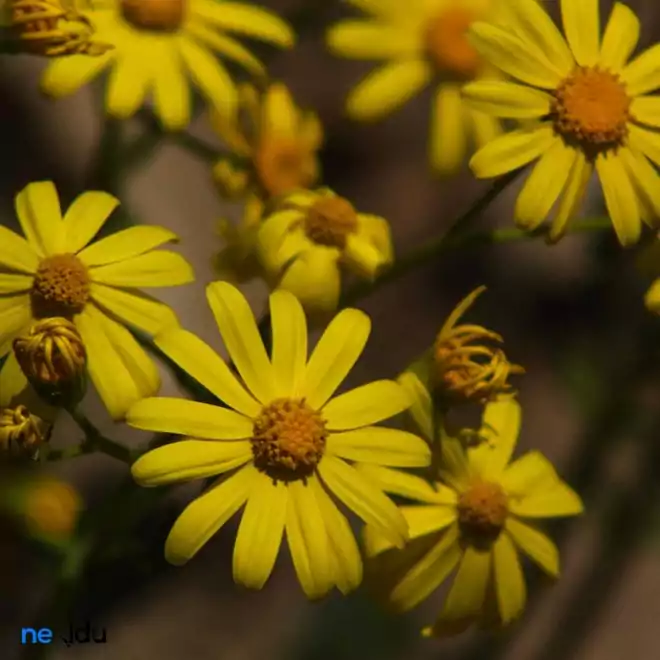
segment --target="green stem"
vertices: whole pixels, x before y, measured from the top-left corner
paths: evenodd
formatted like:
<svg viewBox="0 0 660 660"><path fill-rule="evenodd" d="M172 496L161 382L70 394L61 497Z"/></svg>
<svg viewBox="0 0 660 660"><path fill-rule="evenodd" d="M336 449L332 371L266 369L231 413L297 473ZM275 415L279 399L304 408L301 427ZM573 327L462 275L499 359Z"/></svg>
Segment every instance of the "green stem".
<svg viewBox="0 0 660 660"><path fill-rule="evenodd" d="M69 449L70 454L62 457L68 458L94 452L99 451L130 465L141 451L133 450L118 442L103 435L87 417L76 409L72 409L68 411L72 418L84 433L86 438L84 442L80 445ZM51 455L50 453L47 460L51 460ZM65 452L68 450L61 450Z"/></svg>

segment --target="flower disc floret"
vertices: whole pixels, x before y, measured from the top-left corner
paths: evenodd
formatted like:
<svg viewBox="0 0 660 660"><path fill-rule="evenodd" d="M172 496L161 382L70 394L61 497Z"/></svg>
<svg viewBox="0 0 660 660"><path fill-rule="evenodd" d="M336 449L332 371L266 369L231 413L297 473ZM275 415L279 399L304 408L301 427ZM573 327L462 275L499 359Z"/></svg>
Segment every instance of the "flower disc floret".
<svg viewBox="0 0 660 660"><path fill-rule="evenodd" d="M187 0L120 0L122 17L136 27L145 30L165 32L176 31L183 23L186 8Z"/></svg>
<svg viewBox="0 0 660 660"><path fill-rule="evenodd" d="M497 537L501 531L506 521L508 513L508 499L500 484L484 481L477 481L459 496L457 507L458 520L461 532L467 540L477 547L488 547Z"/></svg>
<svg viewBox="0 0 660 660"><path fill-rule="evenodd" d="M355 233L358 228L358 219L354 206L342 196L321 197L308 211L304 221L305 232L310 239L317 244L332 247L345 248L348 235Z"/></svg>
<svg viewBox="0 0 660 660"><path fill-rule="evenodd" d="M83 310L90 297L90 277L86 266L73 254L57 254L43 259L39 265L34 278L31 293L31 300L33 312L36 318L42 318L54 316L70 318L79 313Z"/></svg>

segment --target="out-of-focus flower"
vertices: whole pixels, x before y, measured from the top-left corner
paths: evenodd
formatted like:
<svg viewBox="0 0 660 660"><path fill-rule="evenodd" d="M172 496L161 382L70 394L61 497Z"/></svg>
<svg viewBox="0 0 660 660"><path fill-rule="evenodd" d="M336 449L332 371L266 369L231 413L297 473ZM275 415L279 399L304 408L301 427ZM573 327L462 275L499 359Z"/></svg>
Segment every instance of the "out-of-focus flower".
<svg viewBox="0 0 660 660"><path fill-rule="evenodd" d="M509 0L411 0L407 2L392 0L377 0L367 3L356 0L348 0L351 4L369 14L369 19L345 20L330 29L327 38L329 46L337 55L358 59L381 60L386 64L372 73L353 90L347 101L348 114L355 119L364 120L378 119L396 109L429 84L437 84L434 95L429 149L432 166L443 173L451 173L458 169L466 156L470 138L479 148L493 139L500 133L499 120L465 105L461 95L461 86L470 80L490 80L498 76L487 58L482 58L467 40L467 30L474 20L506 20Z"/></svg>
<svg viewBox="0 0 660 660"><path fill-rule="evenodd" d="M468 295L452 312L439 332L433 350L432 384L441 397L450 403L471 402L485 403L505 394L514 394L512 387L509 382L509 376L523 374L524 370L521 366L510 363L504 352L498 345L503 344L503 338L498 334L480 326L469 324L458 324L459 320L472 305L478 296L486 290L486 286L480 286Z"/></svg>
<svg viewBox="0 0 660 660"><path fill-rule="evenodd" d="M245 213L237 226L225 220L221 222L220 231L226 247L215 258L216 271L222 279L239 283L263 275L256 254L256 238L265 207L270 201L299 189L305 189L317 182L319 171L318 153L323 137L323 130L317 116L313 112L303 111L296 106L287 87L280 83L272 83L261 95L253 85L239 86L239 97L242 113L239 123L228 120L217 112L212 113L211 122L217 133L236 155L233 159L221 159L214 167L214 177L223 195L229 199L245 198ZM244 161L242 166L235 158Z"/></svg>
<svg viewBox="0 0 660 660"><path fill-rule="evenodd" d="M13 345L15 356L25 376L34 389L51 405L75 405L81 401L86 389L86 353L83 341L74 323L62 317L51 317L36 322L22 335L14 340Z"/></svg>
<svg viewBox="0 0 660 660"><path fill-rule="evenodd" d="M388 584L387 594L392 605L401 610L409 609L426 599L458 567L440 616L433 625L422 630L425 636L441 636L460 633L473 624L489 627L509 624L522 614L526 600L526 588L518 554L521 550L552 577L558 577L560 570L558 549L536 525L537 519L577 515L584 509L580 498L557 474L552 464L538 452L531 452L510 463L519 432L521 417L520 405L514 399L503 399L486 406L480 433L487 441L467 449L459 439L446 436L441 439L442 455L435 482L430 483L421 478L376 466L360 466L359 471L386 491L422 503L400 507L409 525L410 546L400 552L375 528L367 525L365 537L367 555L374 558L375 577L398 559L395 573L383 573L382 580Z"/></svg>
<svg viewBox="0 0 660 660"><path fill-rule="evenodd" d="M105 192L91 191L78 196L62 217L58 195L53 182L39 182L27 185L16 197L16 212L26 239L0 226L0 342L0 356L9 352L14 338L21 335L36 321L53 317L63 317L73 322L82 337L88 360L87 365L91 379L112 416L119 419L134 401L157 392L161 381L156 366L126 327L133 328L153 336L170 325L179 325L176 316L168 306L138 291L135 287L159 287L180 285L193 281L192 269L183 257L171 251L155 249L177 237L171 232L159 227L135 226L89 244L120 201ZM0 372L0 405L6 405L28 385L15 355L11 352Z"/></svg>
<svg viewBox="0 0 660 660"><path fill-rule="evenodd" d="M35 415L31 414L26 406L20 405L14 408L0 408L0 451L7 457L14 459L28 458L34 460L38 459L40 449L47 440L51 429L48 424Z"/></svg>
<svg viewBox="0 0 660 660"><path fill-rule="evenodd" d="M332 397L362 352L370 331L369 317L355 309L344 309L331 322L308 360L306 317L300 304L290 292L278 291L269 296L273 340L272 359L267 354L248 303L238 289L222 281L207 287L207 297L227 349L242 383L212 349L189 332L177 328L162 334L156 343L172 360L231 408L167 398L147 399L133 406L127 417L128 424L141 429L181 434L185 439L149 452L133 463L132 474L141 485L152 486L221 475L218 480L182 512L166 540L165 555L169 562L180 565L190 560L230 517L245 505L234 548L233 571L235 582L256 590L264 586L274 566L284 531L301 586L309 598L319 598L336 586L345 594L362 582L362 561L347 520L332 501L331 493L365 521L374 526L398 548L406 541L406 527L394 504L349 464L354 461L399 467L428 466L430 450L421 438L405 432L374 425L406 409L410 403L403 389L394 381L380 380Z"/></svg>
<svg viewBox="0 0 660 660"><path fill-rule="evenodd" d="M43 540L55 541L65 539L71 535L74 530L82 508L82 500L77 490L70 484L53 477L41 477L30 480L23 487L21 499L20 516L23 520L31 536Z"/></svg>
<svg viewBox="0 0 660 660"><path fill-rule="evenodd" d="M656 240L642 248L638 256L636 264L639 272L645 278L654 279L645 296L645 304L648 310L656 314L660 314L660 240ZM660 233L657 238L660 239Z"/></svg>
<svg viewBox="0 0 660 660"><path fill-rule="evenodd" d="M365 279L371 279L393 262L393 251L389 226L386 220L380 217L357 212L349 201L328 189L298 192L285 197L276 211L264 220L258 235L258 248L261 261L278 288L290 291L296 295L308 312L328 312L336 309L341 291L341 273L345 270Z"/></svg>
<svg viewBox="0 0 660 660"><path fill-rule="evenodd" d="M81 15L94 26L97 40L113 44L115 48L97 58L74 56L53 61L42 78L41 89L51 97L60 98L76 91L108 67L112 67L106 95L106 109L111 116L122 119L132 116L140 107L149 93L153 92L155 111L163 126L169 130L181 130L190 122L191 108L190 82L194 84L211 105L228 117L235 116L237 104L237 89L225 68L213 55L213 51L245 68L254 75L265 76L264 66L247 49L224 32L236 32L284 47L291 47L295 40L290 27L272 13L253 5L217 0L90 0L90 8L80 8Z"/></svg>
<svg viewBox="0 0 660 660"><path fill-rule="evenodd" d="M638 242L643 222L656 222L660 215L660 179L652 164L660 165L660 134L653 128L660 125L660 107L655 96L647 95L660 87L660 79L655 73L660 66L660 51L654 47L628 62L637 45L640 29L639 20L627 6L616 3L601 39L598 0L560 0L565 39L545 11L532 0L520 0L513 5L520 16L520 26L515 35L493 25L478 22L472 26L470 40L484 57L519 82L473 82L463 89L475 108L497 116L528 120L528 124L484 146L471 160L472 171L480 178L495 177L538 160L516 201L515 222L524 229L536 229L557 206L548 237L552 242L562 238L570 221L578 212L594 169L600 179L608 211L620 243L625 246Z"/></svg>

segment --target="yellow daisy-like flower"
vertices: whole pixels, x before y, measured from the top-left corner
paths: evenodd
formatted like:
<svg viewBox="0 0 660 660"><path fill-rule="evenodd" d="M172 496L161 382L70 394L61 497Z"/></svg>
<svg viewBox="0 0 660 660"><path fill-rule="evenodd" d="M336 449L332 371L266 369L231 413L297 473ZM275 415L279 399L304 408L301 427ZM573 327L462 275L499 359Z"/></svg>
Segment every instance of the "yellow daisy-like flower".
<svg viewBox="0 0 660 660"><path fill-rule="evenodd" d="M97 41L114 45L113 49L96 58L75 55L53 61L45 71L40 87L47 95L58 98L71 94L94 78L104 69L111 67L106 96L106 109L111 116L122 119L132 116L144 102L148 94L152 93L156 113L165 128L172 130L182 130L190 121L191 107L190 80L211 104L228 117L234 117L237 105L237 89L225 68L213 55L213 51L239 64L254 75L265 76L264 67L247 49L224 32L237 32L283 47L291 47L294 40L291 28L275 15L261 8L241 3L218 0L92 0L90 8L80 8L80 15L93 26Z"/></svg>
<svg viewBox="0 0 660 660"><path fill-rule="evenodd" d="M466 39L467 30L474 20L499 20L508 6L508 0L413 0L406 2L379 0L367 3L359 0L348 0L352 4L370 15L368 19L344 21L330 29L327 38L329 46L337 55L358 59L383 60L386 64L372 73L353 90L347 101L348 116L361 120L378 119L399 107L430 83L437 82L433 101L430 146L430 156L433 167L443 173L451 173L460 166L467 153L469 138L479 147L494 139L500 132L499 121L465 104L461 95L461 87L467 81L493 78L494 70L486 59L481 57Z"/></svg>
<svg viewBox="0 0 660 660"><path fill-rule="evenodd" d="M294 566L305 593L311 598L319 598L336 586L345 593L357 587L362 577L362 561L348 522L331 499L330 492L399 548L405 543L407 528L395 505L367 478L362 478L349 461L356 461L399 467L427 466L431 460L428 445L416 435L373 425L408 408L407 393L394 381L380 380L332 397L360 355L370 332L370 318L356 309L343 310L330 323L308 360L306 319L302 307L292 294L280 290L269 297L274 348L268 357L250 307L240 291L226 282L215 282L207 287L207 297L226 347L242 383L215 352L195 336L182 329L170 330L157 339L158 346L175 362L229 407L165 398L147 399L136 404L127 415L128 424L141 429L181 434L186 439L148 452L133 464L132 473L141 485L152 486L221 475L218 480L182 512L166 540L165 555L169 562L180 565L192 558L229 518L245 505L234 548L233 573L236 583L260 590L272 571L282 539L286 535Z"/></svg>
<svg viewBox="0 0 660 660"><path fill-rule="evenodd" d="M393 262L393 250L389 226L386 220L374 215L358 213L349 201L328 189L293 193L284 199L278 209L264 220L258 235L258 252L266 271L274 281L275 287L293 292L309 312L328 312L336 309L340 297L342 269L370 280Z"/></svg>
<svg viewBox="0 0 660 660"><path fill-rule="evenodd" d="M141 398L155 393L161 384L157 368L125 326L153 335L169 326L178 325L177 317L168 306L138 291L135 287L160 287L180 285L193 281L192 269L183 257L171 251L155 249L176 239L176 235L161 227L135 226L89 244L120 202L112 195L97 191L86 192L78 196L62 216L58 195L53 182L30 183L15 198L16 213L26 239L0 226L0 358L10 352L14 338L28 333L34 321L55 317L62 317L73 321L83 340L87 355L87 369L93 383L113 418L120 418L131 405ZM27 381L13 352L7 358L0 372L0 405L6 405L27 386Z"/></svg>
<svg viewBox="0 0 660 660"><path fill-rule="evenodd" d="M496 116L530 120L526 126L497 139L476 153L469 164L479 178L498 176L539 159L517 199L514 218L520 227L531 230L539 226L557 204L549 235L551 242L562 237L571 218L577 213L594 169L599 177L613 225L621 245L634 244L640 237L642 221L651 222L660 217L660 179L652 163L660 164L660 102L648 93L660 88L660 46L655 46L628 62L639 40L640 22L627 6L616 2L601 40L598 0L560 0L565 39L550 18L533 0L520 0L514 5L520 26L515 35L491 24L477 23L471 27L471 41L488 61L522 83L493 81L470 83L463 91L476 108Z"/></svg>
<svg viewBox="0 0 660 660"><path fill-rule="evenodd" d="M423 601L458 567L440 616L433 625L422 630L425 637L460 633L474 623L484 626L506 625L519 617L525 607L526 589L518 551L525 553L553 578L560 573L558 550L554 544L535 524L540 518L578 515L584 509L579 496L560 479L551 463L538 452L531 452L510 463L520 428L521 412L519 404L514 399L504 399L486 405L480 432L483 442L467 448L459 439L445 436L441 440L441 455L436 482L430 483L419 477L400 473L378 466L360 466L359 470L386 491L422 503L400 507L409 526L410 546L400 552L392 548L392 544L373 527L366 527L365 539L367 554L384 568L397 561L395 579L387 597L395 607L406 611Z"/></svg>

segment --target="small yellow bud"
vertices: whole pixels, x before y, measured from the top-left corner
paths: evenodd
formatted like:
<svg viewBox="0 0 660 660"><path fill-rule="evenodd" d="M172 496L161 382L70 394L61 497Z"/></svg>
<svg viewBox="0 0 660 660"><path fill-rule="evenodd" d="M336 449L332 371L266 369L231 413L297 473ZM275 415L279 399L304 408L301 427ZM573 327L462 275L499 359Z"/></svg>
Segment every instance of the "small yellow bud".
<svg viewBox="0 0 660 660"><path fill-rule="evenodd" d="M484 404L503 394L515 394L514 390L508 381L509 376L523 374L524 370L521 366L510 363L504 352L498 345L503 343L502 336L477 325L457 325L460 318L486 288L479 287L463 300L455 309L447 320L437 337L433 351L434 375L434 384L440 396L451 403L474 402Z"/></svg>
<svg viewBox="0 0 660 660"><path fill-rule="evenodd" d="M18 362L27 379L41 397L53 405L71 405L79 402L84 394L86 383L86 353L82 338L73 322L61 317L52 317L35 322L24 335L14 340L13 348Z"/></svg>
<svg viewBox="0 0 660 660"><path fill-rule="evenodd" d="M5 455L11 458L29 458L33 460L38 459L40 447L47 441L49 433L49 426L37 416L31 414L26 406L20 405L15 408L8 408L0 409L0 448Z"/></svg>
<svg viewBox="0 0 660 660"><path fill-rule="evenodd" d="M213 168L213 177L222 196L231 200L239 199L246 195L247 190L249 183L249 173L244 169L237 168L230 160L222 159L217 162Z"/></svg>
<svg viewBox="0 0 660 660"><path fill-rule="evenodd" d="M29 531L33 536L55 538L61 538L69 536L73 531L82 507L80 495L71 485L54 478L42 478L28 485L24 494L22 515Z"/></svg>

